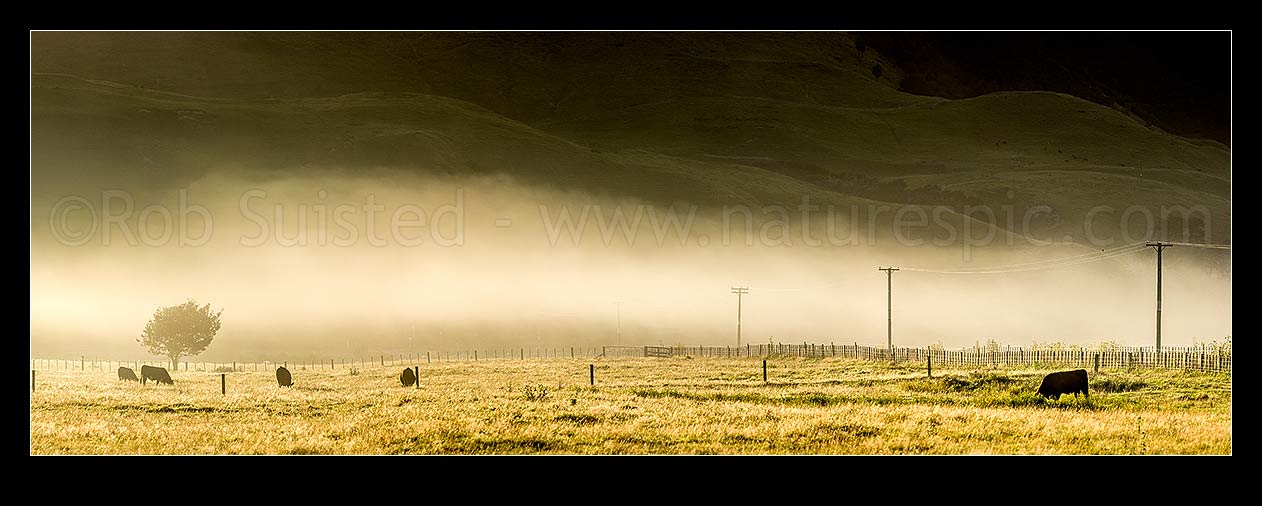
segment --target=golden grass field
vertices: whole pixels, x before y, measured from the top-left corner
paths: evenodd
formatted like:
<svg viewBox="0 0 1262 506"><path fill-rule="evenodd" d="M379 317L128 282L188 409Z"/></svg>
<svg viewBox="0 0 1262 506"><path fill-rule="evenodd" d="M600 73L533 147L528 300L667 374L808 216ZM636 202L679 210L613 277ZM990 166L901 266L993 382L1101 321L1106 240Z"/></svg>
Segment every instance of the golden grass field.
<svg viewBox="0 0 1262 506"><path fill-rule="evenodd" d="M420 389L400 386L400 366L314 370L293 369L295 387L278 388L273 372L227 373L227 395L221 395L219 373L174 371L175 386L146 386L117 380L116 371L38 371L31 399L31 454L903 454L1231 454L1231 375L1157 370L1106 370L1090 375L1091 397L1045 401L1034 393L1046 370L934 368L934 379L926 379L924 367L836 358L786 358L769 360L769 383L763 384L760 359L676 358L666 359L581 359L515 360L422 364ZM588 386L588 363L595 363L596 387Z"/></svg>

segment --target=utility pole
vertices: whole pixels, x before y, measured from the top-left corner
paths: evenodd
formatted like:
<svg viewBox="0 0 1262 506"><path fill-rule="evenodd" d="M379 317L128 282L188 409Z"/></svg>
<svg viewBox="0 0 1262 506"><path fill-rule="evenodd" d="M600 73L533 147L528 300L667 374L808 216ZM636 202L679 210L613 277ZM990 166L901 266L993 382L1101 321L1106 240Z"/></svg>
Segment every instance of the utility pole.
<svg viewBox="0 0 1262 506"><path fill-rule="evenodd" d="M741 346L741 303L743 294L748 294L748 287L732 287L730 292L738 295L738 316L737 339L737 346Z"/></svg>
<svg viewBox="0 0 1262 506"><path fill-rule="evenodd" d="M887 274L887 345L888 349L892 350L892 272L900 270L897 268L889 267L887 268L878 268L878 270L883 271Z"/></svg>
<svg viewBox="0 0 1262 506"><path fill-rule="evenodd" d="M1162 307L1161 303L1162 297L1162 252L1164 248L1172 246L1171 244L1158 241L1156 242L1147 242L1145 246L1154 247L1157 253L1156 302L1156 351L1160 353L1161 347L1161 315Z"/></svg>
<svg viewBox="0 0 1262 506"><path fill-rule="evenodd" d="M620 313L622 301L616 301L617 311L617 343L620 347L621 341L621 329L620 320L621 322Z"/></svg>

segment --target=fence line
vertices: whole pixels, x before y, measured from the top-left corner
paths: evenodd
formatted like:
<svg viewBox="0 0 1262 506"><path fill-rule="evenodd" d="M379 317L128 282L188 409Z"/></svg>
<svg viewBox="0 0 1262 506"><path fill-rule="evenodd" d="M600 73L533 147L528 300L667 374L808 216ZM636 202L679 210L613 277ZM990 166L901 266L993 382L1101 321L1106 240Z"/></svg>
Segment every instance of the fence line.
<svg viewBox="0 0 1262 506"><path fill-rule="evenodd" d="M989 366L1073 366L1087 368L1101 368L1159 368L1231 373L1232 364L1231 351L1206 349L1191 347L1167 347L1158 352L1154 348L1138 347L1122 347L1099 351L1084 349L1031 349L1007 346L996 349L979 348L955 350L898 347L891 349L879 346L865 346L856 344L778 344L747 345L742 347L670 346L671 354L701 357L799 357L816 358L839 357L879 361L909 362L923 364L927 361L940 365Z"/></svg>
<svg viewBox="0 0 1262 506"><path fill-rule="evenodd" d="M836 357L924 364L929 361L936 365L989 367L994 366L1068 366L1086 368L1098 367L1115 369L1138 368L1159 368L1231 373L1232 355L1229 350L1215 350L1192 347L1165 347L1161 352L1145 347L1123 347L1099 351L1080 349L1036 349L1020 347L982 348L955 350L920 348L889 348L854 344L794 344L780 343L741 346L616 346L458 350L454 351L384 354L372 356L317 359L240 362L180 362L177 371L204 372L266 372L283 365L291 370L330 370L453 362L542 360L561 358L595 358L692 356L730 358L753 357L761 358L790 357L823 358ZM119 367L138 368L143 365L170 367L169 360L116 361L81 358L31 358L31 370L115 370Z"/></svg>
<svg viewBox="0 0 1262 506"><path fill-rule="evenodd" d="M555 358L594 358L602 354L602 347L597 346L581 347L554 347L510 348L416 352L317 359L304 358L297 360L227 361L223 362L181 360L176 368L172 368L169 360L154 359L132 360L111 360L88 357L60 358L31 358L31 370L115 371L120 367L127 367L136 370L145 365L166 368L174 372L269 372L277 367L284 366L291 370L335 370L355 368L413 365L450 362L543 360Z"/></svg>

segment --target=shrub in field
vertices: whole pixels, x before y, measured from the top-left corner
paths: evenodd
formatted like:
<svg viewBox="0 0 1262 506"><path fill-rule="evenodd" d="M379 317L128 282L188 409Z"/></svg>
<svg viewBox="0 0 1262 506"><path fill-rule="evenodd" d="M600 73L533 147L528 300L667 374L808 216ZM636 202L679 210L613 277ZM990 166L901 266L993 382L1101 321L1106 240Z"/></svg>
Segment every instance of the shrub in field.
<svg viewBox="0 0 1262 506"><path fill-rule="evenodd" d="M996 352L1000 350L1001 346L996 339L990 339L984 344L980 343L980 341L975 342L975 346L974 349L979 351L983 350L989 352Z"/></svg>
<svg viewBox="0 0 1262 506"><path fill-rule="evenodd" d="M944 389L957 392L970 391L986 388L1006 386L1020 381L1002 374L988 373L973 373L968 376L951 376L942 378L941 382Z"/></svg>
<svg viewBox="0 0 1262 506"><path fill-rule="evenodd" d="M1213 353L1226 354L1231 353L1232 349L1231 342L1231 336L1229 335L1225 337L1223 343L1216 340L1208 342L1196 342L1194 337L1193 347L1197 352L1204 353Z"/></svg>
<svg viewBox="0 0 1262 506"><path fill-rule="evenodd" d="M1054 342L1042 342L1034 341L1030 349L1034 351L1059 351L1068 349L1068 346L1063 342L1058 341Z"/></svg>
<svg viewBox="0 0 1262 506"><path fill-rule="evenodd" d="M983 400L983 405L999 406L1006 407L1032 407L1047 406L1051 401L1035 392L1025 391L1017 393L1006 392L992 396Z"/></svg>
<svg viewBox="0 0 1262 506"><path fill-rule="evenodd" d="M1089 386L1091 390L1095 390L1103 392L1123 392L1140 390L1148 386L1145 382L1138 380L1130 380L1119 378L1104 378L1102 379L1095 379Z"/></svg>
<svg viewBox="0 0 1262 506"><path fill-rule="evenodd" d="M919 379L907 381L903 383L903 387L912 392L929 393L942 393L946 388L943 380Z"/></svg>
<svg viewBox="0 0 1262 506"><path fill-rule="evenodd" d="M1121 345L1114 341L1106 341L1097 344L1094 351L1101 352L1115 352L1121 350Z"/></svg>
<svg viewBox="0 0 1262 506"><path fill-rule="evenodd" d="M1023 389L1014 388L1008 391L998 392L990 392L977 396L974 405L988 407L1007 407L1012 408L1035 407L1078 410L1105 410L1116 407L1118 403L1106 401L1102 403L1095 397L1090 398L1079 396L1063 396L1058 400L1043 397L1036 392Z"/></svg>
<svg viewBox="0 0 1262 506"><path fill-rule="evenodd" d="M543 385L528 385L522 388L526 400L535 401L540 401L546 398L548 394L548 387Z"/></svg>

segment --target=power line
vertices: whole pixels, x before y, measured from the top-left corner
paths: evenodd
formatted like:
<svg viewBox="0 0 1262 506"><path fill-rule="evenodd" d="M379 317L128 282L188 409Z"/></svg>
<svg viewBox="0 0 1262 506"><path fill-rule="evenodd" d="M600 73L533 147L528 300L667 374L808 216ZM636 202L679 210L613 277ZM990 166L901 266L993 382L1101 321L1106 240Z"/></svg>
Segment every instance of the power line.
<svg viewBox="0 0 1262 506"><path fill-rule="evenodd" d="M795 287L773 288L759 288L760 292L784 292L793 291L812 290L840 286L844 283L830 283L832 284L827 284L808 287Z"/></svg>
<svg viewBox="0 0 1262 506"><path fill-rule="evenodd" d="M1093 260L1117 253L1128 253L1132 251L1138 251L1144 248L1143 243L1133 243L1127 245L1058 258L991 266L932 269L933 268L907 268L907 270L928 271L935 271L947 273L960 273L990 271L1000 271L1029 268L1041 268L1057 266L1064 264L1070 264L1086 260Z"/></svg>
<svg viewBox="0 0 1262 506"><path fill-rule="evenodd" d="M1106 259L1142 251L1146 248L1143 243L1135 243L1122 246L1060 258L1025 262L995 266L938 269L906 267L900 269L908 271L941 274L995 274L1021 272L1072 266ZM795 287L759 288L760 292L788 292L823 289L843 286L845 282L839 282L813 286Z"/></svg>
<svg viewBox="0 0 1262 506"><path fill-rule="evenodd" d="M949 268L940 270L961 271L984 270L996 270L1045 264L1051 264L1079 260L1101 255L1106 254L1133 249L1138 250L1144 248L1143 243L1134 243L1126 245L1064 257L1011 264L995 266Z"/></svg>
<svg viewBox="0 0 1262 506"><path fill-rule="evenodd" d="M1056 264L1023 268L981 271L941 270L908 268L904 269L910 271L943 274L1002 274L1028 272L1069 267L1080 265L1136 253L1143 250L1143 248L1137 248L1128 250L1112 253L1081 260Z"/></svg>
<svg viewBox="0 0 1262 506"><path fill-rule="evenodd" d="M1214 249L1221 249L1230 250L1232 245L1226 244L1215 244L1193 243L1169 242L1162 242L1162 244L1169 245L1183 246L1198 247Z"/></svg>
<svg viewBox="0 0 1262 506"><path fill-rule="evenodd" d="M1036 265L1025 267L1001 266L964 269L940 269L902 268L907 271L942 274L1000 274L1026 272L1067 267L1079 265L1136 253L1145 249L1144 245L1140 244L1108 251L1096 252L1091 256L1083 258L1069 257L1065 259L1058 259L1057 263L1049 263L1045 265Z"/></svg>

